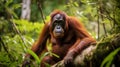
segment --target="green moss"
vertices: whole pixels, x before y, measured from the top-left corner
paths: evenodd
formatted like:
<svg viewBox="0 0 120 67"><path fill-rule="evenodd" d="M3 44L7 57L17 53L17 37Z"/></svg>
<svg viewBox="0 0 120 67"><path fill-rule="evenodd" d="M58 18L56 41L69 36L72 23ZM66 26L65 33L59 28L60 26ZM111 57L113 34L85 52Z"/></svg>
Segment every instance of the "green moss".
<svg viewBox="0 0 120 67"><path fill-rule="evenodd" d="M98 62L97 65L99 66L106 56L112 52L114 50L120 47L120 43L119 45L120 39L120 33L118 34L114 34L102 39L97 43L97 47L94 53L94 54L93 58L95 58L91 60L94 62L98 61L96 62ZM100 58L99 60L97 59ZM94 64L93 65L94 67ZM96 66L96 65L95 64L95 66Z"/></svg>

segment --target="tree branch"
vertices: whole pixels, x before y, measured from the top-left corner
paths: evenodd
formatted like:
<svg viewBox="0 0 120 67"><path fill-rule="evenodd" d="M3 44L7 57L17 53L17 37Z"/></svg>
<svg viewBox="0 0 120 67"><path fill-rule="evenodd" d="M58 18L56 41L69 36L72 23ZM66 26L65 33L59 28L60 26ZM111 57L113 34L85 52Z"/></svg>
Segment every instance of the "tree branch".
<svg viewBox="0 0 120 67"><path fill-rule="evenodd" d="M38 8L41 14L42 19L45 25L45 18L43 14L40 2L40 0L37 0L37 2Z"/></svg>

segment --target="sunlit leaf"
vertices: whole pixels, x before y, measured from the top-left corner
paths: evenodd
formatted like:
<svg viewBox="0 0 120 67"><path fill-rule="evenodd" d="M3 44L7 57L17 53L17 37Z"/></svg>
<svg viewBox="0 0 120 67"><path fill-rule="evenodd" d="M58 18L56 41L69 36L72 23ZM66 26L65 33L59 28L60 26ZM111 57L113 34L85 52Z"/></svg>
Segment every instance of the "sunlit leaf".
<svg viewBox="0 0 120 67"><path fill-rule="evenodd" d="M40 59L39 58L32 50L28 49L27 48L27 53L28 53L33 56L33 58L37 61L38 65L40 63Z"/></svg>
<svg viewBox="0 0 120 67"><path fill-rule="evenodd" d="M74 4L77 8L79 6L77 2L74 2Z"/></svg>

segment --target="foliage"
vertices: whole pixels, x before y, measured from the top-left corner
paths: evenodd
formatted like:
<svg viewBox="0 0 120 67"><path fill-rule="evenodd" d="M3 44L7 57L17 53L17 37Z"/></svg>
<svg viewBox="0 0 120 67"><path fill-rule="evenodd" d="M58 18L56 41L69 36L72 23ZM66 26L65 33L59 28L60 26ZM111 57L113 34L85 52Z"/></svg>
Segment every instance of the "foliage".
<svg viewBox="0 0 120 67"><path fill-rule="evenodd" d="M3 32L4 34L1 35L2 40L4 40L5 45L6 45L9 52L12 57L13 61L10 60L11 56L10 58L9 56L5 51L3 47L0 48L2 48L0 54L1 58L0 56L1 60L0 58L1 65L11 66L12 67L12 65L15 66L19 66L21 64L22 60L22 56L24 55L23 53L25 48L24 47L25 44L28 48L26 49L29 49L33 43L35 38L37 38L39 34L39 30L40 31L42 26L44 25L40 23L35 23L29 22L25 20L14 20L15 24L16 22L17 27L21 32L21 33L24 38L25 43L26 42L24 45L19 35L13 32L9 33L11 32L7 33L7 31L5 35L5 32ZM3 28L6 30L10 30L12 28ZM15 34L13 35L11 37L11 34ZM9 58L7 59L2 59L4 58ZM29 35L26 35L27 34Z"/></svg>
<svg viewBox="0 0 120 67"><path fill-rule="evenodd" d="M44 24L43 23L35 22L30 22L26 20L15 20L14 18L13 22L17 25L17 27L21 32L23 34L28 34L28 36L35 38L39 36L37 35L41 32L39 31L42 30ZM31 34L32 34L32 35L31 36Z"/></svg>

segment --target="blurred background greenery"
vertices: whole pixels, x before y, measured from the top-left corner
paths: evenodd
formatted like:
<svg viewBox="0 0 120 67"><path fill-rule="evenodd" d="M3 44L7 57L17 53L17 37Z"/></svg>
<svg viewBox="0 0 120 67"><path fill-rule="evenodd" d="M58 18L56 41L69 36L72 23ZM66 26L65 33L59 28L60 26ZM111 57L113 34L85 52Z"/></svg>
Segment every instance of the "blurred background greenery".
<svg viewBox="0 0 120 67"><path fill-rule="evenodd" d="M71 16L74 16L80 19L80 20L85 26L89 32L93 37L99 41L101 38L106 37L110 35L115 33L119 33L120 25L120 2L119 0L40 0L39 3L42 9L42 14L41 13L40 11L41 11L38 7L37 2L39 0L0 0L0 67L14 67L21 66L25 53L26 53L25 50L30 48L31 46L38 37L44 24L43 21L43 20L41 15L43 14L43 19L44 17L45 21L49 21L50 20L50 16L49 16L52 11L56 9L62 10ZM29 13L28 11L24 12L28 15L28 19L26 16L22 16L22 14L26 15L25 14L21 12L27 9L29 9ZM24 5L27 5L26 9L25 7L24 9ZM26 3L26 2L30 4L28 6Z"/></svg>

